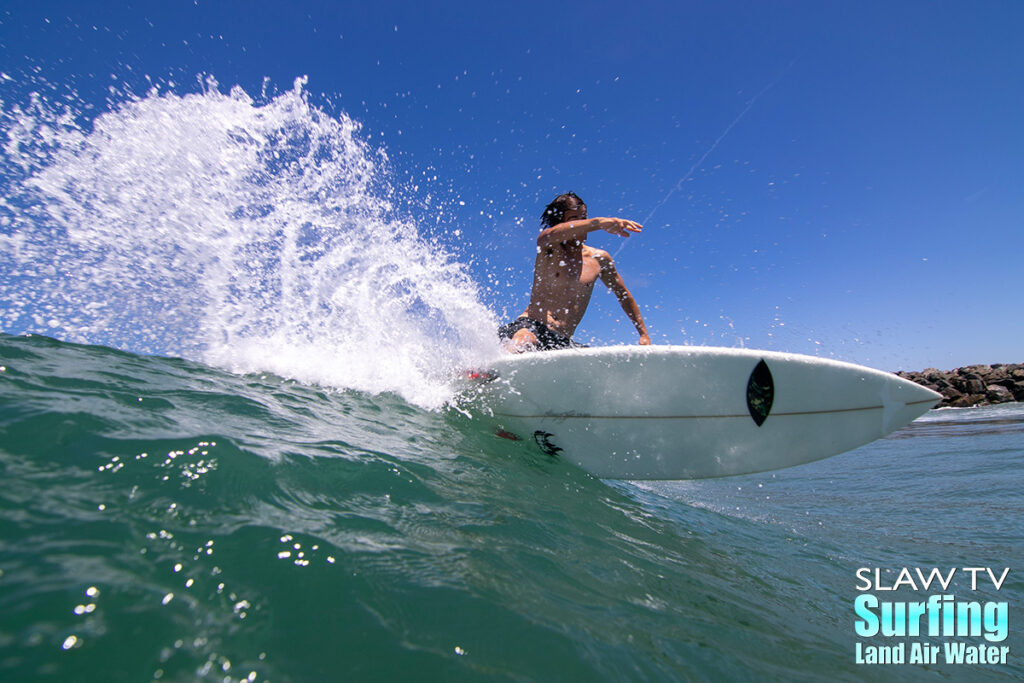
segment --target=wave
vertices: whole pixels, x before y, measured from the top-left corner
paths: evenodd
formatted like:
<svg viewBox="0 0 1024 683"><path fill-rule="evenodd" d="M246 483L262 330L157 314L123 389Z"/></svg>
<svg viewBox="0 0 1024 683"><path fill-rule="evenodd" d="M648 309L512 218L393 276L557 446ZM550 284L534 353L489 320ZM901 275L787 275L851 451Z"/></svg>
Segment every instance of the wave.
<svg viewBox="0 0 1024 683"><path fill-rule="evenodd" d="M449 397L452 372L496 353L495 321L464 266L437 241L423 235L413 219L401 213L386 154L360 138L360 124L343 113L332 116L310 103L301 78L290 91L257 102L237 85L224 95L210 78L202 92L180 95L154 88L142 96L125 96L85 125L81 113L36 96L27 106L5 105L0 116L7 139L1 158L5 199L0 206L0 288L0 329L10 333L33 331L79 343L100 344L147 354L184 356L241 372L270 371L305 381L372 392L394 391L417 404L436 407Z"/></svg>

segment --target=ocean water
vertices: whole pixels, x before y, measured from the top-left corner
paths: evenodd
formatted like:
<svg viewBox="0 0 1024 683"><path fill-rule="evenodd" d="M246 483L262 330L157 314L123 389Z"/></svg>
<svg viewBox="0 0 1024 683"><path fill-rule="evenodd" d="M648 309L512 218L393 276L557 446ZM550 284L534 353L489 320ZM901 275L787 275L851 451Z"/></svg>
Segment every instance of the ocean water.
<svg viewBox="0 0 1024 683"><path fill-rule="evenodd" d="M28 101L0 100L0 190L0 681L613 680L1003 680L1023 677L1020 608L1024 601L1024 411L1020 406L934 411L891 437L825 461L773 473L706 481L650 483L603 481L525 444L502 440L460 407L451 380L455 371L496 354L493 316L459 256L410 215L385 153L360 138L358 121L311 105L300 79L288 93L255 96L208 81L199 93L117 94L98 116L41 89ZM994 621L958 635L858 637L854 601L865 592L902 604L942 594L1009 610L1005 638ZM856 647L925 640L1009 647L1006 663L858 665ZM948 591L896 584L904 567L958 571ZM447 199L428 197L420 210L444 224ZM974 591L963 568L992 568L999 588L983 572ZM861 571L878 569L881 586L859 589Z"/></svg>
<svg viewBox="0 0 1024 683"><path fill-rule="evenodd" d="M499 439L458 411L421 408L394 394L331 389L266 374L237 374L194 362L30 337L0 336L0 614L0 678L7 680L827 680L900 679L997 680L1021 676L1022 533L1024 412L1020 406L934 411L891 437L828 460L774 473L692 482L605 482L527 445ZM1001 589L970 592L961 577L957 598L1008 602L1010 659L1005 665L856 665L853 604L860 567L882 568L890 586L901 567L1010 567ZM931 642L986 642L979 638L930 638ZM900 590L903 601L930 594Z"/></svg>

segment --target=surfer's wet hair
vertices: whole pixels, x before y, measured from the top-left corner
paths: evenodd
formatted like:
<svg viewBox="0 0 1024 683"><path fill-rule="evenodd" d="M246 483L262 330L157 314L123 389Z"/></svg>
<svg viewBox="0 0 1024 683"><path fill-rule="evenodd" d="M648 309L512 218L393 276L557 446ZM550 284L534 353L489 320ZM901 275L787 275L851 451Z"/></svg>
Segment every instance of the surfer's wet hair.
<svg viewBox="0 0 1024 683"><path fill-rule="evenodd" d="M583 218L586 218L586 206L582 199L573 192L570 191L555 198L545 209L541 217L541 225L545 227L552 227L563 222L565 213L570 210L582 208L583 214Z"/></svg>

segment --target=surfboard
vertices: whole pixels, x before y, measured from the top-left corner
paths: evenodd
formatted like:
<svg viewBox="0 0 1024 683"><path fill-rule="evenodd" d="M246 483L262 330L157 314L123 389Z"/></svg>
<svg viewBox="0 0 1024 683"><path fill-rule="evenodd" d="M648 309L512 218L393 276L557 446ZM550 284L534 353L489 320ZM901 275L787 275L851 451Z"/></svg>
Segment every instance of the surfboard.
<svg viewBox="0 0 1024 683"><path fill-rule="evenodd" d="M780 469L825 458L859 447L894 431L928 411L942 398L939 394L893 374L845 362L802 355L746 349L678 346L615 346L506 355L469 374L463 397L473 413L493 422L496 435L525 442L551 456L566 459L602 479L661 480L710 478Z"/></svg>

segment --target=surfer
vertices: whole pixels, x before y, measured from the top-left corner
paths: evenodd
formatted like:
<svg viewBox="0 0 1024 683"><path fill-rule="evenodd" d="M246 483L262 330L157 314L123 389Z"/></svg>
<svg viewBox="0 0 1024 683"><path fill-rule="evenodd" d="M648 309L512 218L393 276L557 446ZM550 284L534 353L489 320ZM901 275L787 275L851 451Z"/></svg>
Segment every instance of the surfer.
<svg viewBox="0 0 1024 683"><path fill-rule="evenodd" d="M500 328L499 335L508 350L514 352L579 347L571 338L587 309L597 279L611 290L639 333L641 345L650 345L650 339L638 305L624 284L609 253L584 245L588 233L599 229L624 238L641 231L642 226L633 221L617 218L588 218L586 204L576 194L569 192L554 199L545 209L541 218L542 230L537 239L537 253L530 301L526 310L514 321Z"/></svg>

